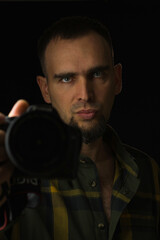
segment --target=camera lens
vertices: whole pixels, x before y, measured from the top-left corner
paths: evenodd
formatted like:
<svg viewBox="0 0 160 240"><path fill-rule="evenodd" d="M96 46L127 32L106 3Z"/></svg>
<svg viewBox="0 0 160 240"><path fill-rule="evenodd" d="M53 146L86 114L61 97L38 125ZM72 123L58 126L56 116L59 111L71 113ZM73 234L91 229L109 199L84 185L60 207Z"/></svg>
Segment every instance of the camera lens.
<svg viewBox="0 0 160 240"><path fill-rule="evenodd" d="M48 171L54 166L55 167L61 157L60 155L64 152L66 148L67 136L64 128L60 121L59 121L54 116L50 114L46 114L39 112L30 112L27 116L27 114L23 117L17 118L12 122L8 128L6 139L7 151L11 160L17 167L23 171L28 172L35 172Z"/></svg>

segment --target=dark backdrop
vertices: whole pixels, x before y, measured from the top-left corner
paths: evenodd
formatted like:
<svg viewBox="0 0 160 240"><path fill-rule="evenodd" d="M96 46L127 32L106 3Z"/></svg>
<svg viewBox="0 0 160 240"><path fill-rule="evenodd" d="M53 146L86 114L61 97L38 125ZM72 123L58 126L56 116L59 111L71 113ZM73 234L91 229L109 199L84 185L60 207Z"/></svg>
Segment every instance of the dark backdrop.
<svg viewBox="0 0 160 240"><path fill-rule="evenodd" d="M64 2L0 2L0 111L7 114L16 100L20 98L25 98L32 104L42 103L43 101L40 92L36 83L36 75L41 73L36 51L37 39L44 29L52 22L60 17L72 15L85 15L97 18L107 25L112 35L115 52L115 62L121 62L123 66L123 91L117 98L112 113L110 123L116 130L123 141L146 152L155 158L160 164L160 128L159 124L160 120L159 111L160 104L159 87L159 52L160 48L159 44L160 12L160 5L148 4L147 5L141 4L118 4L113 1L114 5L100 2Z"/></svg>

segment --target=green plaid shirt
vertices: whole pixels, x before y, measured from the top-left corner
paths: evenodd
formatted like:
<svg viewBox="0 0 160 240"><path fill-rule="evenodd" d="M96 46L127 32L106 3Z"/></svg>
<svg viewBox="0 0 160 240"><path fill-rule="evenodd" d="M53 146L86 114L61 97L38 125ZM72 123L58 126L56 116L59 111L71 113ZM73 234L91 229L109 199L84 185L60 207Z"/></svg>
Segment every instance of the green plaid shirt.
<svg viewBox="0 0 160 240"><path fill-rule="evenodd" d="M114 183L111 202L111 220L108 224L103 208L100 188L100 184L96 167L93 161L87 158L80 158L77 178L73 180L56 180L44 181L42 184L42 204L35 209L25 209L19 220L15 223L11 232L11 238L6 239L17 240L112 240L110 239L119 240L156 240L160 239L160 176L159 168L155 161L143 152L121 143L114 130L109 127L103 140L110 143L116 158L116 163ZM0 237L1 240L6 238Z"/></svg>

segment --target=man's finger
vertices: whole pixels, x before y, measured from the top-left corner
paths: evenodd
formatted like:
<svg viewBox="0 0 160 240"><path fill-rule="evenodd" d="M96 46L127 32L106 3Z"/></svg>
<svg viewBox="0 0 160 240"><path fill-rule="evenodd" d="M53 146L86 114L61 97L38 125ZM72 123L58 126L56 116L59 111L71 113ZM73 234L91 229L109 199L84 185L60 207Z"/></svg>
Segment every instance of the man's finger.
<svg viewBox="0 0 160 240"><path fill-rule="evenodd" d="M4 143L5 136L5 132L4 131L0 129L0 145L3 145Z"/></svg>
<svg viewBox="0 0 160 240"><path fill-rule="evenodd" d="M29 104L26 100L20 99L22 100L19 100L15 103L10 112L8 115L9 117L13 117L18 116L22 114L26 111L29 106Z"/></svg>
<svg viewBox="0 0 160 240"><path fill-rule="evenodd" d="M0 124L4 123L5 121L5 115L4 114L0 112Z"/></svg>

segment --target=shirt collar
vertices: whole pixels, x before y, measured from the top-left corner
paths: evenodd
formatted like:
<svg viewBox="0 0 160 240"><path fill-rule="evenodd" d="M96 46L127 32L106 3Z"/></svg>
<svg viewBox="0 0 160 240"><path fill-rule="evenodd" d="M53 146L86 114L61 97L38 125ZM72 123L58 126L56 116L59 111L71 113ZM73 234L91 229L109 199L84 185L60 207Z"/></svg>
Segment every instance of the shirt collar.
<svg viewBox="0 0 160 240"><path fill-rule="evenodd" d="M125 168L129 173L135 177L139 176L138 175L138 172L139 170L137 165L134 160L134 157L126 150L125 146L121 141L115 130L109 125L107 125L107 128L105 133L103 137L103 140L109 144L112 149L112 150L115 155L115 157L118 162L116 163L116 167L119 167L119 170L117 170L117 173L115 172L115 178L117 178L117 176L116 174L118 174L120 170L121 169Z"/></svg>

